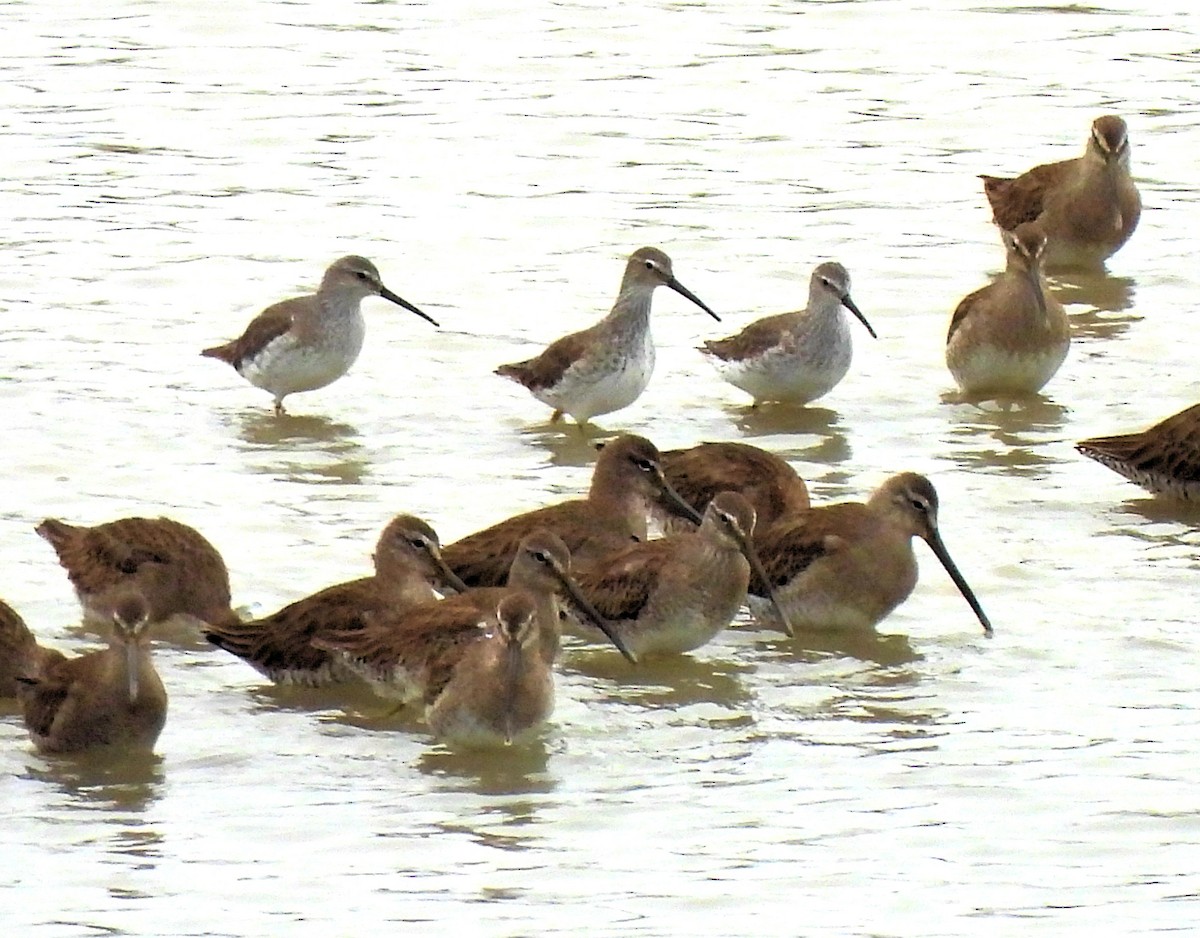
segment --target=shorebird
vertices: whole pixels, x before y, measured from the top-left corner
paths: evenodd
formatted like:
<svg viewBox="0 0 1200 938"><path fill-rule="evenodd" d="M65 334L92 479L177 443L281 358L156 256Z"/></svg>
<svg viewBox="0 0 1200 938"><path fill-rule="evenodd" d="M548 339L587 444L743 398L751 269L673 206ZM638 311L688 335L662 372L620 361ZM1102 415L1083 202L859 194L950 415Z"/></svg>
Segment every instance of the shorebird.
<svg viewBox="0 0 1200 938"><path fill-rule="evenodd" d="M134 748L152 749L164 725L167 711L167 694L150 658L147 631L149 609L136 593L116 601L111 612L113 630L109 648L69 659L61 658L18 677L17 693L26 725L37 750L47 753L74 752L104 745L122 745Z"/></svg>
<svg viewBox="0 0 1200 938"><path fill-rule="evenodd" d="M918 568L911 544L914 535L926 541L977 616L987 636L992 634L991 624L942 542L938 526L938 496L932 484L923 476L908 472L890 477L871 496L866 504L849 502L815 508L778 521L755 537L755 545L768 577L765 581L757 577L751 584L751 611L758 612L764 604L754 598L764 594L764 583L772 584L793 629L814 631L871 629L908 597L917 582Z"/></svg>
<svg viewBox="0 0 1200 938"><path fill-rule="evenodd" d="M159 623L176 616L190 616L214 627L239 621L230 606L230 588L227 567L217 550L196 530L172 519L131 517L88 527L71 525L56 519L45 519L35 530L52 545L76 590L86 619L108 621L113 594L135 590L146 600L151 623Z"/></svg>
<svg viewBox="0 0 1200 938"><path fill-rule="evenodd" d="M721 318L674 277L670 258L658 248L644 247L634 252L628 259L617 300L610 313L596 325L556 340L534 359L499 366L494 373L511 379L527 388L535 398L553 408L552 423L568 413L580 426L594 417L621 409L634 402L647 387L655 365L655 349L650 330L651 301L655 288L664 285L684 296L717 320Z"/></svg>
<svg viewBox="0 0 1200 938"><path fill-rule="evenodd" d="M480 748L520 743L532 736L551 715L554 704L554 685L551 667L540 654L536 602L526 593L517 591L503 594L495 608L478 626L483 634L460 652L453 648L446 662L432 661L423 700L426 721L438 738L453 746Z"/></svg>
<svg viewBox="0 0 1200 938"><path fill-rule="evenodd" d="M384 286L377 268L368 259L352 255L340 258L329 266L316 293L288 299L271 305L256 316L239 338L220 346L204 349L200 354L229 363L246 381L273 394L276 415L285 414L283 402L286 395L323 388L347 373L359 355L365 336L365 323L360 309L363 298L378 295L437 325L431 317Z"/></svg>
<svg viewBox="0 0 1200 938"><path fill-rule="evenodd" d="M631 546L577 576L579 587L635 657L682 654L706 644L729 625L747 598L747 588L752 569L761 581L766 577L751 541L756 512L748 500L734 491L721 492L708 503L699 530ZM585 625L572 629L586 637L596 637L596 629ZM782 606L775 608L790 635Z"/></svg>
<svg viewBox="0 0 1200 938"><path fill-rule="evenodd" d="M515 592L525 593L536 608L539 653L547 666L557 660L561 636L559 595L565 593L571 608L609 634L610 640L632 661L632 655L579 589L570 572L571 557L563 541L545 528L525 537L513 561L507 587L474 588L437 602L423 604L396 615L374 616L359 630L326 634L312 640L316 647L335 653L345 665L365 679L380 696L406 703L422 699L445 671L451 670L473 643L485 637L485 621L505 596Z"/></svg>
<svg viewBox="0 0 1200 938"><path fill-rule="evenodd" d="M826 394L843 379L851 364L852 340L849 323L841 308L846 307L875 338L875 331L851 298L849 274L840 263L826 262L816 267L811 275L807 307L800 311L776 315L757 320L732 337L707 341L699 350L708 357L723 379L751 395L755 406L765 400L806 404Z"/></svg>
<svg viewBox="0 0 1200 938"><path fill-rule="evenodd" d="M757 527L764 528L782 516L807 509L810 504L807 488L803 480L786 460L762 448L739 442L705 442L689 448L666 451L661 454L661 464L665 478L679 496L698 511L703 511L716 494L723 491L736 491L747 499L755 510ZM655 505L657 521L667 530L695 529L659 507Z"/></svg>
<svg viewBox="0 0 1200 938"><path fill-rule="evenodd" d="M1076 449L1153 493L1191 501L1200 501L1200 405L1194 405L1141 432L1088 439L1077 443Z"/></svg>
<svg viewBox="0 0 1200 938"><path fill-rule="evenodd" d="M958 305L949 324L945 360L958 386L968 394L995 392L1036 393L1049 381L1065 360L1070 342L1069 324L1064 308L1050 293L1042 274L1042 259L1047 239L1037 222L1026 222L1010 232L1001 232L1007 254L1006 269L992 283L966 296Z"/></svg>
<svg viewBox="0 0 1200 938"><path fill-rule="evenodd" d="M540 527L551 530L565 542L576 568L582 568L599 558L634 541L647 539L647 518L653 506L664 506L698 523L701 516L676 494L663 475L660 453L652 443L641 436L625 435L608 442L600 449L587 497L551 505L506 519L447 546L443 551L446 562L470 586L498 586L504 583L521 539Z"/></svg>
<svg viewBox="0 0 1200 938"><path fill-rule="evenodd" d="M34 674L54 662L65 659L60 652L40 646L20 615L5 602L0 601L0 697L16 697L18 675Z"/></svg>
<svg viewBox="0 0 1200 938"><path fill-rule="evenodd" d="M1048 239L1045 261L1047 266L1098 266L1124 245L1137 227L1141 209L1140 195L1130 174L1130 149L1125 121L1120 116L1106 115L1095 119L1083 157L1038 166L1013 179L981 175L996 224L1002 231L1010 231L1025 222L1038 220Z"/></svg>
<svg viewBox="0 0 1200 938"><path fill-rule="evenodd" d="M428 524L412 515L402 514L393 519L381 533L374 554L375 575L332 586L288 605L270 616L244 623L235 622L205 629L205 637L214 645L237 656L276 683L319 687L358 679L354 673L338 665L336 656L313 645L313 639L323 635L361 630L373 616L397 615L418 605L438 599L435 589L463 591L467 588L442 559L438 537Z"/></svg>

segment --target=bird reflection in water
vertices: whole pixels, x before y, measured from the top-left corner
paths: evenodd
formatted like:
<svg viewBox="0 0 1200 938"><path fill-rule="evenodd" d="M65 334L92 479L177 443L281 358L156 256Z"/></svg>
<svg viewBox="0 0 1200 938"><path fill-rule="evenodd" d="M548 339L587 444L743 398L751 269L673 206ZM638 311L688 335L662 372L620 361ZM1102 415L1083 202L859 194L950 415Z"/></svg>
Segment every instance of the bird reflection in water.
<svg viewBox="0 0 1200 938"><path fill-rule="evenodd" d="M1142 321L1142 316L1124 312L1132 308L1136 282L1130 277L1111 277L1107 272L1071 269L1058 272L1048 278L1052 294L1067 308L1073 339L1110 339L1125 333L1133 324Z"/></svg>
<svg viewBox="0 0 1200 938"><path fill-rule="evenodd" d="M775 657L800 665L813 664L835 658L849 658L887 668L896 667L922 660L923 656L913 648L907 635L879 633L873 630L849 630L827 631L798 630L793 638L788 638L773 633L758 644L761 648L770 650ZM915 673L904 669L903 673L912 675L911 680L916 681Z"/></svg>
<svg viewBox="0 0 1200 938"><path fill-rule="evenodd" d="M370 469L366 451L359 441L359 430L354 426L317 415L276 415L261 411L246 411L235 414L239 436L247 445L248 454L255 459L247 465L253 471L294 481L358 485L369 475Z"/></svg>
<svg viewBox="0 0 1200 938"><path fill-rule="evenodd" d="M740 434L747 440L758 437L789 436L787 451L779 453L790 460L797 459L824 465L844 462L852 458L852 451L842 427L841 418L838 412L830 409L782 404L771 404L758 407L726 408L736 414L735 425ZM797 446L794 437L798 434L806 434L817 438L808 446Z"/></svg>
<svg viewBox="0 0 1200 938"><path fill-rule="evenodd" d="M532 427L522 427L517 431L522 440L535 448L547 451L550 465L568 467L592 467L596 459L597 445L613 435L591 424L584 425L578 433L573 432L563 433L562 423L552 424L548 422Z"/></svg>
<svg viewBox="0 0 1200 938"><path fill-rule="evenodd" d="M37 757L27 767L26 777L58 786L78 804L84 807L121 812L144 812L162 797L165 780L162 757L152 752L118 748L101 747L76 753Z"/></svg>
<svg viewBox="0 0 1200 938"><path fill-rule="evenodd" d="M949 454L960 467L988 472L1011 474L1034 479L1044 478L1052 467L1069 460L1052 455L1053 451L1046 445L1060 440L1069 409L1039 395L1025 397L967 402L957 392L943 396L943 403L955 405L949 412L950 422L945 443Z"/></svg>
<svg viewBox="0 0 1200 938"><path fill-rule="evenodd" d="M492 796L517 796L548 793L557 789L557 781L547 770L552 749L543 732L542 736L523 745L507 748L501 752L478 749L457 749L440 745L429 747L415 762L416 768L425 775L457 780L461 789L476 794ZM508 803L500 802L490 804L491 813L505 815L498 820L495 816L483 818L489 828L508 823L530 823L538 805L524 801ZM476 836L499 836L459 822L446 826L460 831L471 830Z"/></svg>
<svg viewBox="0 0 1200 938"><path fill-rule="evenodd" d="M632 668L619 656L577 650L563 665L563 671L583 675L590 681L605 681L609 690L604 697L651 709L672 709L698 704L712 704L729 709L739 709L751 700L751 693L742 679L754 669L749 665L733 660L714 645L713 657L678 655L646 658Z"/></svg>

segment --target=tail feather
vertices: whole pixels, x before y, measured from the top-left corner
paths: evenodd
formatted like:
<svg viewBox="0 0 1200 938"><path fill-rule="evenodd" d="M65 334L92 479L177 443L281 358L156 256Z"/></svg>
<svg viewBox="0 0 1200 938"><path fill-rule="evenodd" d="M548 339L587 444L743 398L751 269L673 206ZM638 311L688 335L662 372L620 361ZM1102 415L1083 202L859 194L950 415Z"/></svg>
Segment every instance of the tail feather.
<svg viewBox="0 0 1200 938"><path fill-rule="evenodd" d="M200 352L201 356L213 358L223 361L229 364L235 364L235 357L234 343L228 343L223 345L208 348L204 349Z"/></svg>
<svg viewBox="0 0 1200 938"><path fill-rule="evenodd" d="M524 385L528 379L527 370L527 362L518 362L501 365L495 369L494 373Z"/></svg>
<svg viewBox="0 0 1200 938"><path fill-rule="evenodd" d="M55 551L61 555L62 551L67 548L80 529L57 519L47 518L40 523L35 529L37 533L51 544Z"/></svg>

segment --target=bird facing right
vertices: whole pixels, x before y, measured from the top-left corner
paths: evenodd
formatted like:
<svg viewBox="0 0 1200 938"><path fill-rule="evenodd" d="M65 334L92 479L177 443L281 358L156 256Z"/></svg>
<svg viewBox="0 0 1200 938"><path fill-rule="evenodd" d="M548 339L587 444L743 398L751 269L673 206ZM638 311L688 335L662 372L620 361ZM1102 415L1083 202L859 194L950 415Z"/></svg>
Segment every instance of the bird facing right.
<svg viewBox="0 0 1200 938"><path fill-rule="evenodd" d="M504 584L522 539L539 528L549 529L565 542L577 569L633 542L647 540L647 519L654 505L698 523L701 516L677 495L664 477L659 450L646 438L628 433L604 444L598 455L587 497L554 504L508 518L448 545L442 552L447 563L468 586L492 586Z"/></svg>
<svg viewBox="0 0 1200 938"><path fill-rule="evenodd" d="M343 665L364 678L380 696L406 703L427 697L430 687L436 687L448 669L454 669L472 644L484 638L483 620L494 612L503 596L516 590L528 595L535 604L538 650L548 667L559 655L561 634L560 596L602 630L612 630L579 589L571 573L571 557L564 541L547 529L538 529L523 538L512 562L507 587L480 587L392 614L378 615L352 631L328 632L312 639L313 646L336 654ZM630 659L629 651L614 632L609 639Z"/></svg>
<svg viewBox="0 0 1200 938"><path fill-rule="evenodd" d="M1002 234L1007 254L1005 270L990 284L968 295L958 304L950 322L945 353L947 365L958 386L967 394L1004 393L1029 394L1036 393L1051 379L1066 358L1070 342L1069 322L1063 307L1049 291L1041 271L1047 238L1038 223L1028 222Z"/></svg>
<svg viewBox="0 0 1200 938"><path fill-rule="evenodd" d="M737 335L723 339L706 341L701 349L724 379L752 396L755 404L766 401L806 404L826 394L843 379L849 369L852 355L852 340L849 323L841 309L846 308L863 324L874 339L876 333L850 296L850 279L847 270L838 262L825 262L816 267L810 278L808 303L804 310L767 317L749 324Z"/></svg>
<svg viewBox="0 0 1200 938"><path fill-rule="evenodd" d="M756 511L747 499L733 491L718 493L707 505L700 529L630 546L578 575L579 587L635 657L684 654L702 646L727 627L745 602L751 573L761 582L765 574L752 542ZM584 637L599 638L599 631L568 615L566 623ZM776 601L775 610L786 632L792 634L783 609Z"/></svg>
<svg viewBox="0 0 1200 938"><path fill-rule="evenodd" d="M312 644L321 635L353 632L363 628L376 616L393 616L437 598L435 591L450 588L461 592L467 589L443 560L437 535L425 521L406 513L392 519L379 537L374 554L375 575L331 586L293 602L273 614L251 621L209 626L203 633L210 643L240 658L276 683L322 687L358 679L354 673L341 667L333 654Z"/></svg>
<svg viewBox="0 0 1200 938"><path fill-rule="evenodd" d="M992 209L994 221L1001 231L1011 231L1024 222L1039 221L1048 238L1045 260L1047 267L1097 267L1124 245L1137 227L1141 210L1140 195L1130 173L1130 148L1125 120L1113 114L1095 119L1083 157L1038 166L1013 179L981 175L985 192Z"/></svg>
<svg viewBox="0 0 1200 938"><path fill-rule="evenodd" d="M500 365L494 373L520 383L537 399L553 408L552 423L567 413L583 426L593 417L616 411L632 404L647 387L655 365L655 348L650 329L651 299L656 288L664 285L683 296L719 321L719 316L674 277L671 259L658 248L643 247L628 257L617 300L609 314L591 327L557 339L533 359Z"/></svg>
<svg viewBox="0 0 1200 938"><path fill-rule="evenodd" d="M204 349L200 354L226 362L251 384L273 394L275 415L285 414L283 402L286 395L323 388L346 374L359 356L365 337L365 323L360 309L363 298L379 295L437 326L436 320L385 287L376 266L365 258L351 254L330 264L316 293L280 301L266 308L251 321L241 336L225 344Z"/></svg>
<svg viewBox="0 0 1200 938"><path fill-rule="evenodd" d="M918 474L907 472L890 477L864 503L846 502L811 509L780 520L756 536L755 545L768 578L794 629L812 631L871 629L908 597L917 582L918 568L912 548L913 536L925 540L975 613L987 635L992 635L991 623L942 542L938 524L938 496L930 480ZM757 614L765 609L765 584L756 577L750 588L750 607Z"/></svg>

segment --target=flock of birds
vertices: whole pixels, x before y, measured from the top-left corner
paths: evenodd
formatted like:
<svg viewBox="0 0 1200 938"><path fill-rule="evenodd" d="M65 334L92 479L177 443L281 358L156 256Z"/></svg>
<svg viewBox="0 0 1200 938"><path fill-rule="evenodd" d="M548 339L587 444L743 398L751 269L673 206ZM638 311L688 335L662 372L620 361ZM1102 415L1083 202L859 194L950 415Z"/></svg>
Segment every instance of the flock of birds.
<svg viewBox="0 0 1200 938"><path fill-rule="evenodd" d="M401 514L386 525L375 546L373 575L324 589L267 616L245 622L232 610L228 571L217 549L195 529L168 518L125 518L86 528L47 518L36 530L54 549L80 599L85 619L110 625L110 647L72 658L40 645L17 613L0 602L0 696L16 696L34 745L46 753L115 745L153 748L166 720L167 696L149 655L153 625L178 618L196 622L207 639L276 683L323 686L365 681L381 697L421 708L432 733L453 745L486 746L516 743L537 732L553 710L553 671L564 632L611 645L634 665L646 657L686 654L715 638L745 606L763 627L787 632L871 629L908 597L918 580L912 538L927 542L990 636L993 627L938 534L938 495L929 480L912 472L891 477L865 501L811 507L805 483L784 459L747 443L709 443L662 453L644 437L624 434L600 446L587 495L517 515L442 548L435 530L420 518ZM951 318L946 350L947 366L966 395L1035 394L1053 376L1068 352L1066 312L1047 290L1043 265L1100 264L1125 243L1137 225L1141 202L1129 173L1129 143L1121 117L1098 117L1083 157L1036 167L1016 179L982 178L1008 256L997 280L963 299ZM649 246L630 255L613 310L589 329L560 338L532 359L497 368L543 403L581 424L631 404L645 389L654 367L649 310L654 289L665 285L720 318L675 278L668 255ZM434 324L433 318L386 288L370 260L348 255L328 267L317 293L276 303L257 316L239 338L201 353L231 364L248 382L271 393L279 415L287 395L324 387L348 372L364 342L361 300L377 294ZM876 333L852 299L846 268L829 261L813 270L806 310L765 318L701 349L726 379L759 401L810 402L831 390L849 370L852 314L874 337ZM1199 490L1200 405L1140 434L1088 440L1078 449L1153 490L1190 498Z"/></svg>

